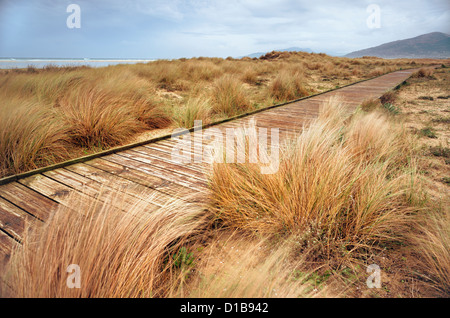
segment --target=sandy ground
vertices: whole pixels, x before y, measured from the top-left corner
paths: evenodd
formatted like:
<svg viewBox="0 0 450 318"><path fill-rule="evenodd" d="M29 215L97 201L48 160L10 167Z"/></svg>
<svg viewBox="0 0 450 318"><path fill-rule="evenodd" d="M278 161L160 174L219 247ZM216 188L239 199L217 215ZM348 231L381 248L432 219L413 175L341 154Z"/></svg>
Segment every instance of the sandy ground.
<svg viewBox="0 0 450 318"><path fill-rule="evenodd" d="M404 115L406 125L413 133L418 135L418 140L422 153L420 167L432 198L437 201L442 200L450 207L449 188L449 183L444 181L450 177L450 171L449 158L444 156L439 156L433 155L433 150L449 148L450 144L450 68L441 68L434 71L433 77L427 78L412 79L408 80L409 84L404 86L399 90L398 97L398 105ZM423 129L429 128L432 134L428 137L423 134Z"/></svg>

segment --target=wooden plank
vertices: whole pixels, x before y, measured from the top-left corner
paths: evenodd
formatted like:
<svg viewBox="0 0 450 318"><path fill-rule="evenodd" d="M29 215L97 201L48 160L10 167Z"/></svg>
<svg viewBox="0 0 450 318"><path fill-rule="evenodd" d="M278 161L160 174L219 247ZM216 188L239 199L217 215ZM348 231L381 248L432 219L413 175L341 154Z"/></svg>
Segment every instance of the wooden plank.
<svg viewBox="0 0 450 318"><path fill-rule="evenodd" d="M154 158L150 158L142 153L135 152L119 153L118 155L120 156L140 162L146 164L150 169L157 168L167 173L174 173L185 176L189 178L193 181L206 182L206 178L204 173L195 170L182 163L176 164L167 161L159 160Z"/></svg>
<svg viewBox="0 0 450 318"><path fill-rule="evenodd" d="M14 205L8 201L0 198L0 229L7 233L11 236L16 240L21 241L23 240L23 232L25 228L26 223L40 222L39 220Z"/></svg>
<svg viewBox="0 0 450 318"><path fill-rule="evenodd" d="M83 163L80 163L64 168L74 172L112 188L112 189L125 192L133 196L141 199L147 202L153 203L159 206L162 206L173 197L167 194L124 178L118 175L114 175L108 172Z"/></svg>
<svg viewBox="0 0 450 318"><path fill-rule="evenodd" d="M182 162L179 157L174 157L170 154L166 154L162 152L143 147L139 147L132 150L130 150L129 154L135 155L135 153L139 154L145 160L148 158L152 165L161 167L165 169L170 167L174 170L178 170L180 166L182 170L183 169L188 169L192 171L193 175L198 176L202 181L204 178L204 171L207 167L204 162L201 166L200 163L195 163L193 158L188 162Z"/></svg>
<svg viewBox="0 0 450 318"><path fill-rule="evenodd" d="M175 164L180 164L181 160L185 160L186 157L178 155L177 153L173 154L170 152L165 151L148 147L139 147L132 150L136 152L142 153L156 160L163 161ZM205 162L195 162L193 157L190 162L183 164L190 169L194 170L204 175L205 170L209 169L209 165ZM201 147L206 147L203 143Z"/></svg>
<svg viewBox="0 0 450 318"><path fill-rule="evenodd" d="M99 158L86 162L86 164L95 167L99 169L121 177L131 181L167 194L173 196L180 198L200 196L203 196L203 191L187 187L151 174L145 171L125 166L119 163L106 160L103 158Z"/></svg>
<svg viewBox="0 0 450 318"><path fill-rule="evenodd" d="M139 162L147 165L150 169L157 168L161 169L165 171L171 171L200 181L205 183L206 179L203 172L196 169L192 169L187 163L174 163L167 160L162 160L155 158L151 157L144 153L131 151L123 152L117 155L125 157Z"/></svg>
<svg viewBox="0 0 450 318"><path fill-rule="evenodd" d="M171 153L173 147L177 146L178 142L166 140L163 142L159 142L156 144L150 145L146 145L145 148L155 149L159 149L166 152L167 154ZM202 143L202 148L203 149L199 150L191 145L191 153L200 155L203 160L210 164L212 159L209 154L206 158L204 155L205 151L209 153L213 148L213 144ZM299 134L294 134L290 132L287 133L283 131L279 132L278 144L273 146L277 148L280 147L284 147L284 141L292 138L296 138ZM203 173L207 174L211 171L211 167L202 163L188 163L189 167L195 166L196 164L202 167ZM269 129L269 132L266 143L268 149L271 149L272 143L271 131ZM223 142L225 143L227 138L224 136ZM192 162L194 160L191 156ZM180 159L182 156L179 156ZM185 159L187 156L184 156Z"/></svg>
<svg viewBox="0 0 450 318"><path fill-rule="evenodd" d="M0 196L16 205L28 213L41 220L45 220L49 217L50 213L56 209L58 205L56 202L50 199L43 194L41 194L17 182L13 182L8 184L0 186Z"/></svg>
<svg viewBox="0 0 450 318"><path fill-rule="evenodd" d="M268 129L273 128L277 128L284 129L289 128L295 131L305 123L317 118L317 116L307 116L305 115L301 117L296 117L292 115L274 114L265 114L257 117L256 120L257 126L262 127L267 127Z"/></svg>
<svg viewBox="0 0 450 318"><path fill-rule="evenodd" d="M0 273L4 273L5 269L6 266L10 258L13 247L15 247L18 243L6 234L4 232L0 231ZM1 281L0 284L2 283Z"/></svg>
<svg viewBox="0 0 450 318"><path fill-rule="evenodd" d="M206 181L203 182L199 180L174 171L166 170L137 161L123 156L115 155L109 155L103 159L113 162L147 173L183 186L194 189L200 191L205 191Z"/></svg>
<svg viewBox="0 0 450 318"><path fill-rule="evenodd" d="M44 175L50 178L68 186L74 190L78 191L102 202L107 202L118 209L122 210L126 212L131 209L142 200L139 198L133 197L125 192L121 191L120 192L113 189L105 184L102 184L96 181L82 176L76 173L63 168L62 168L51 171L45 172ZM146 202L148 207L146 211L150 213L159 207L153 203ZM119 196L120 200L110 200Z"/></svg>
<svg viewBox="0 0 450 318"><path fill-rule="evenodd" d="M54 200L60 204L83 214L91 208L93 203L92 197L88 196L87 194L75 191L70 187L53 180L41 174L38 174L19 180L19 182Z"/></svg>

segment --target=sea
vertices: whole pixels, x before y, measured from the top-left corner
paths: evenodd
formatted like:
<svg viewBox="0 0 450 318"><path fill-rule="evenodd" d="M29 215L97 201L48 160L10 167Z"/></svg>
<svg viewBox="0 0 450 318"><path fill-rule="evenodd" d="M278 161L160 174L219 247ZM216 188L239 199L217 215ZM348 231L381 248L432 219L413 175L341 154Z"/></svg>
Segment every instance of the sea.
<svg viewBox="0 0 450 318"><path fill-rule="evenodd" d="M80 66L85 65L93 67L102 67L112 65L123 64L127 64L146 63L151 62L157 59L135 59L102 58L97 58L93 59L87 58L74 58L66 59L62 58L58 59L52 58L0 58L0 69L19 69L26 68L30 66L37 68L43 68L47 66Z"/></svg>

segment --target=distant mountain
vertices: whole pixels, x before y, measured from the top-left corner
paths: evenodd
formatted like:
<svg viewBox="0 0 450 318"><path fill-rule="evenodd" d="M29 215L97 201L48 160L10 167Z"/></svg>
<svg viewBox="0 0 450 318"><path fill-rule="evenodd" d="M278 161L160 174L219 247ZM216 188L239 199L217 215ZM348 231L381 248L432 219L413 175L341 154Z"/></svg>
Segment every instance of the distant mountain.
<svg viewBox="0 0 450 318"><path fill-rule="evenodd" d="M412 38L390 42L374 47L349 53L344 57L356 58L354 57L373 56L384 58L450 58L450 35L439 32L434 32Z"/></svg>
<svg viewBox="0 0 450 318"><path fill-rule="evenodd" d="M314 52L312 50L308 48L290 47L291 48L283 49L278 49L274 51L285 52L300 51L310 53ZM251 54L245 56L247 57L254 58L258 58L264 55L269 52L258 52L257 53L253 53Z"/></svg>

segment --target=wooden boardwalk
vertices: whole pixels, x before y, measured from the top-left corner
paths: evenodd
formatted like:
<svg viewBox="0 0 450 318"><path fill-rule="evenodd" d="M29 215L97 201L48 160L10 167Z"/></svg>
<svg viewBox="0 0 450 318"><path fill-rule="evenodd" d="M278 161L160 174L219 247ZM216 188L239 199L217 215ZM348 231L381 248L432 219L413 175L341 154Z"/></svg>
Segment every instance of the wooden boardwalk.
<svg viewBox="0 0 450 318"><path fill-rule="evenodd" d="M25 177L0 186L0 271L9 258L12 246L22 240L25 222L45 222L59 205L73 207L73 198L79 198L78 202L87 202L93 197L104 200L104 196L118 189L125 193L124 203L118 209L125 210L139 199L145 200L155 194L154 199L149 199L149 211L162 205L173 197L200 201L207 197L207 178L205 172L211 165L193 162L181 163L172 156L172 149L177 142L169 138L139 146L127 150ZM299 133L304 125L319 114L320 105L332 96L339 95L343 102L351 108L355 108L364 100L378 97L407 79L416 69L395 72L296 102L288 104L207 128L203 132L217 128L224 132L226 128L242 127L251 119L255 119L257 127L280 128L280 142ZM82 205L76 209L85 209Z"/></svg>

